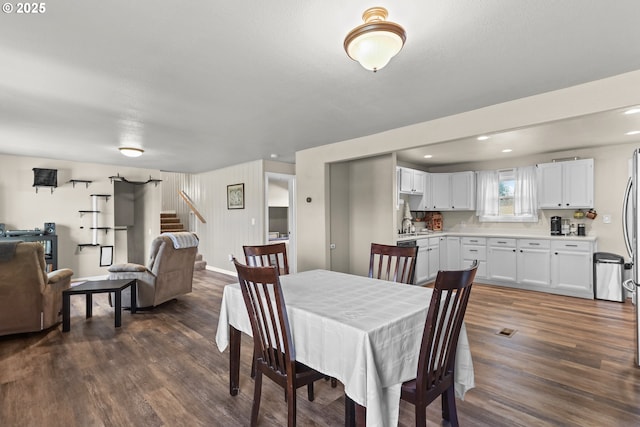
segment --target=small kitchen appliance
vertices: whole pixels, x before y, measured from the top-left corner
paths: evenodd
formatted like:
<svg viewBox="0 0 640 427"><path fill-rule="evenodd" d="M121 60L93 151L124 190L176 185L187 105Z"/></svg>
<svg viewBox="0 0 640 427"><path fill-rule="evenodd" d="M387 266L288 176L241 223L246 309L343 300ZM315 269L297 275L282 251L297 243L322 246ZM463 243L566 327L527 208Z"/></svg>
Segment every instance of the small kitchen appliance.
<svg viewBox="0 0 640 427"><path fill-rule="evenodd" d="M561 226L562 222L562 218L559 216L553 216L552 215L550 224L551 230L551 235L553 236L557 236L562 234Z"/></svg>

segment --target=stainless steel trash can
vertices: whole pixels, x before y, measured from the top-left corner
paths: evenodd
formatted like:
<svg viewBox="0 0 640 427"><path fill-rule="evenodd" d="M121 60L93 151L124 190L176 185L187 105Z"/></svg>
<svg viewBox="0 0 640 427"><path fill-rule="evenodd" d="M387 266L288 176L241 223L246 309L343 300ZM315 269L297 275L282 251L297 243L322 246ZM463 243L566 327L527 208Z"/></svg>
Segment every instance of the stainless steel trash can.
<svg viewBox="0 0 640 427"><path fill-rule="evenodd" d="M594 255L594 265L593 263L594 272L593 276L594 280L594 298L599 299L620 302L625 301L622 283L622 270L624 263L624 257L615 254L604 252L596 252Z"/></svg>

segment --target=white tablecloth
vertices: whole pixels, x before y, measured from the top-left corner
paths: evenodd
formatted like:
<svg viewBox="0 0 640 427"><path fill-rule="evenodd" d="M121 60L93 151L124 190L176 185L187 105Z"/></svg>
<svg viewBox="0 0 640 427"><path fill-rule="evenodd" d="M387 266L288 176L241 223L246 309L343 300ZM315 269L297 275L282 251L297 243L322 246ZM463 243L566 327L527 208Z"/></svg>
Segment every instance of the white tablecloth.
<svg viewBox="0 0 640 427"><path fill-rule="evenodd" d="M314 270L280 277L295 347L297 360L325 374L336 378L344 384L346 394L357 403L367 408L367 426L397 426L401 383L415 378L420 344L432 291L428 288L394 283L324 270ZM229 324L251 336L251 327L238 283L225 286L215 342L221 352L229 345ZM474 373L466 330L463 325L459 339L456 361L455 380L456 395L462 399L466 391L474 387Z"/></svg>

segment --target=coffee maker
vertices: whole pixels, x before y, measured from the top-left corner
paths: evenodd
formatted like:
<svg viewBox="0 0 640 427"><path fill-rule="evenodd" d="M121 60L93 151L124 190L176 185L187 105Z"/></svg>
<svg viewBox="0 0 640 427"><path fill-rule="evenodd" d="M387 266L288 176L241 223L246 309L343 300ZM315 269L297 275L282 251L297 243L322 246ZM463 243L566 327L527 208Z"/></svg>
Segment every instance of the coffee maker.
<svg viewBox="0 0 640 427"><path fill-rule="evenodd" d="M558 236L562 234L562 218L559 216L552 216L551 219L550 225L551 231L551 235L554 236Z"/></svg>

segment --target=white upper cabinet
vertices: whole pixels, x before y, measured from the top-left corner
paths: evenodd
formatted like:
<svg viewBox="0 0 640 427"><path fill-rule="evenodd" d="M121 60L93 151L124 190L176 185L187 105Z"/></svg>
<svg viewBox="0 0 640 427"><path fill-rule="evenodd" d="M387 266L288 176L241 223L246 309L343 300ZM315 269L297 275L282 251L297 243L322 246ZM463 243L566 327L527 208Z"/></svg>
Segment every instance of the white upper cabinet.
<svg viewBox="0 0 640 427"><path fill-rule="evenodd" d="M592 208L594 204L594 164L593 159L578 160L550 163L538 164L538 189L539 207L550 209L567 209Z"/></svg>
<svg viewBox="0 0 640 427"><path fill-rule="evenodd" d="M408 168L400 167L399 170L399 193L408 194L416 194L420 195L424 193L425 179L425 172Z"/></svg>
<svg viewBox="0 0 640 427"><path fill-rule="evenodd" d="M436 173L430 174L431 180L431 209L438 210L475 210L475 197L476 193L475 182L475 173L471 171L466 172L446 173Z"/></svg>

